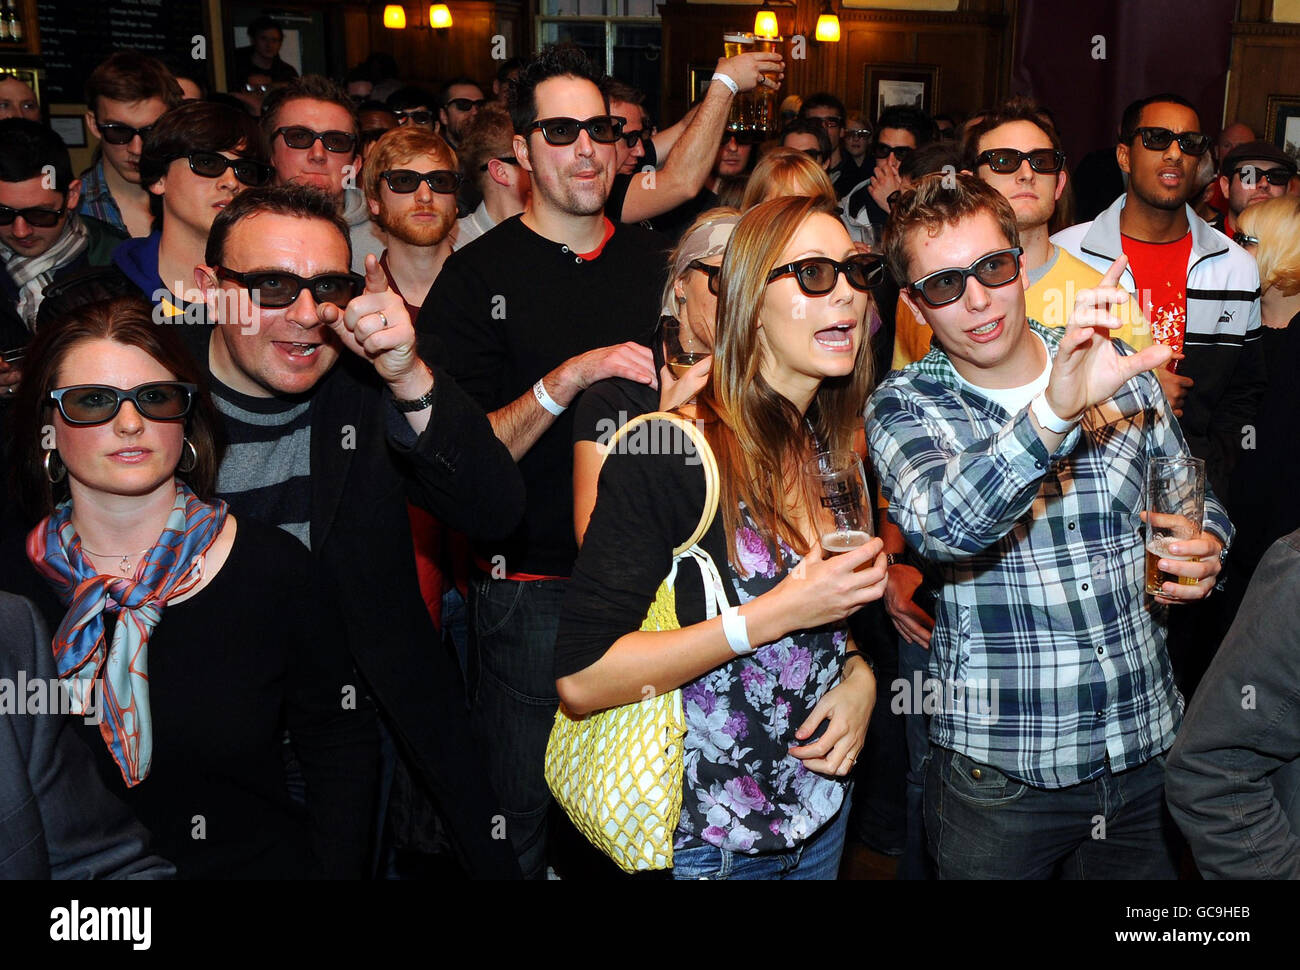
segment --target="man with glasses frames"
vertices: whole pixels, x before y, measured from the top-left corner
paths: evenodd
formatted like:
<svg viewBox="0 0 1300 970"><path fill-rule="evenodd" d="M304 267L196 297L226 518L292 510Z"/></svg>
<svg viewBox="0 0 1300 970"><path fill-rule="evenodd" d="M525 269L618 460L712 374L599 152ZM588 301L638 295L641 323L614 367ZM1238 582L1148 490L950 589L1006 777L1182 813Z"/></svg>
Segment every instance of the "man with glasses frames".
<svg viewBox="0 0 1300 970"><path fill-rule="evenodd" d="M527 209L448 257L421 310L417 328L442 338L448 370L487 413L497 436L519 463L529 497L523 523L508 540L476 543L473 551L480 571L470 587L472 624L472 716L479 739L490 751L490 780L502 798L509 836L527 878L545 876L548 793L543 776L544 751L556 708L554 641L560 606L576 554L572 506L573 404L584 389L607 376L653 385L658 381L648 342L657 320L664 264L662 239L636 225L615 224L604 212L614 173L619 125L611 119L596 67L578 50L549 46L523 69L512 93L513 154L533 181Z"/></svg>
<svg viewBox="0 0 1300 970"><path fill-rule="evenodd" d="M181 103L183 91L161 61L132 51L115 53L97 67L86 82L85 95L88 110L84 119L91 134L99 140L98 155L92 167L81 175L82 192L78 210L136 237L148 235L153 229L149 194L140 184L139 165L144 139L151 127L165 111Z"/></svg>
<svg viewBox="0 0 1300 970"><path fill-rule="evenodd" d="M376 234L360 181L363 161L356 107L344 90L332 81L319 75L306 75L272 91L265 99L260 122L278 182L303 184L323 190L337 200L350 230L354 272L364 271L366 255L377 255L384 250L384 241Z"/></svg>
<svg viewBox="0 0 1300 970"><path fill-rule="evenodd" d="M844 168L844 161L841 144L847 113L843 103L838 97L828 92L819 92L809 96L803 102L798 116L803 120L821 126L827 135L830 147L829 156L825 166L828 175L840 194L857 183L846 185L840 183Z"/></svg>
<svg viewBox="0 0 1300 970"><path fill-rule="evenodd" d="M781 133L779 145L806 153L825 171L830 163L831 151L831 142L829 134L823 125L800 118L786 126Z"/></svg>
<svg viewBox="0 0 1300 970"><path fill-rule="evenodd" d="M1216 216L1210 224L1230 238L1235 234L1239 217L1246 208L1257 203L1286 194L1297 175L1297 163L1293 158L1271 143L1257 140L1236 147L1224 156L1218 181L1220 191L1227 200L1227 212Z"/></svg>
<svg viewBox="0 0 1300 970"><path fill-rule="evenodd" d="M364 687L373 697L392 736L399 780L417 803L402 818L439 815L469 876L504 879L518 874L509 846L481 823L499 811L469 730L460 673L443 649L418 587L407 500L472 536L499 537L515 526L524 505L518 469L478 408L435 363L443 357L431 339L417 337L402 299L390 289L376 259L369 259L365 278L349 272L348 232L331 198L310 188L291 184L247 190L214 221L200 273L213 327L184 327L183 334L210 374L212 394L229 440L216 489L236 513L288 531L310 549L333 585L343 611L350 644Z"/></svg>
<svg viewBox="0 0 1300 970"><path fill-rule="evenodd" d="M909 305L933 330L938 346L920 361L886 377L867 406L868 444L892 521L941 579L930 644L930 672L945 696L932 720L924 797L928 841L941 878L1174 878L1177 872L1163 812L1164 753L1171 747L1183 708L1165 653L1165 609L1208 597L1233 530L1220 503L1207 491L1205 529L1176 552L1200 559L1170 564L1193 584L1166 583L1154 602L1144 597L1143 472L1149 455L1183 455L1187 448L1152 370L1167 361L1171 352L1158 345L1136 352L1109 337L1117 322L1110 311L1127 297L1115 284L1125 263L1117 260L1095 289L1079 293L1066 329L1045 328L1025 316L1023 264L1015 213L1001 193L972 175L926 175L897 201L885 241L885 255ZM1096 838L1099 812L1105 820L1106 838Z"/></svg>
<svg viewBox="0 0 1300 970"><path fill-rule="evenodd" d="M459 153L464 179L476 186L481 201L473 212L459 219L455 239L455 248L463 248L503 221L524 211L531 189L531 176L519 163L513 151L513 127L507 110L495 104L483 106L469 127Z"/></svg>
<svg viewBox="0 0 1300 970"><path fill-rule="evenodd" d="M462 77L448 82L441 95L438 118L440 123L439 132L454 150L458 149L466 131L479 109L487 104L481 87L470 78Z"/></svg>
<svg viewBox="0 0 1300 970"><path fill-rule="evenodd" d="M909 153L937 139L937 132L933 120L920 109L893 105L883 111L878 120L868 161L875 159L871 177L843 191L843 210L861 223L873 225L878 236L889 216L890 197L903 186L898 167Z"/></svg>
<svg viewBox="0 0 1300 970"><path fill-rule="evenodd" d="M1137 296L1155 341L1173 347L1174 355L1161 380L1194 455L1206 460L1209 480L1230 510L1234 501L1227 485L1248 428L1253 422L1265 382L1260 343L1259 273L1252 257L1195 215L1188 203L1194 191L1193 175L1201 155L1210 149L1210 137L1202 133L1196 109L1176 94L1163 94L1135 101L1124 111L1116 157L1121 170L1129 175L1128 190L1094 221L1064 229L1051 240L1101 272L1123 253L1129 260L1120 285Z"/></svg>
<svg viewBox="0 0 1300 970"><path fill-rule="evenodd" d="M611 77L602 80L602 89L609 101L611 115L624 118L620 139L615 143L617 172L623 175L629 175L639 170L647 156L647 145L653 145L651 134L643 107L644 96L642 92Z"/></svg>

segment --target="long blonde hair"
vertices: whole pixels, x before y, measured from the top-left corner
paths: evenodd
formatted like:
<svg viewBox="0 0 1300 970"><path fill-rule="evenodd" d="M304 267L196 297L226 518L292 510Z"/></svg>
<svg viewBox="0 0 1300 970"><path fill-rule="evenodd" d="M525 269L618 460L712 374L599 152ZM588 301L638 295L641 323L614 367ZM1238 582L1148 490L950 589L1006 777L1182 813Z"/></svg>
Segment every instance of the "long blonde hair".
<svg viewBox="0 0 1300 970"><path fill-rule="evenodd" d="M1291 296L1300 291L1300 196L1284 195L1247 207L1236 220L1238 228L1247 234L1257 237L1260 241L1255 254L1263 293L1276 286L1283 296Z"/></svg>
<svg viewBox="0 0 1300 970"><path fill-rule="evenodd" d="M818 212L835 218L826 203L818 198L783 197L758 205L743 216L732 235L721 266L717 320L711 381L697 397L706 418L705 431L717 459L721 478L721 503L732 566L744 574L735 551L740 502L744 503L767 544L775 552L775 540L783 541L801 556L810 551L803 532L787 508L786 495L793 476L797 485L802 460L809 456L807 427L796 406L776 391L761 375L764 351L757 323L767 292L767 276L806 220ZM806 415L821 449L850 450L872 383L872 360L865 322L851 375L823 380Z"/></svg>

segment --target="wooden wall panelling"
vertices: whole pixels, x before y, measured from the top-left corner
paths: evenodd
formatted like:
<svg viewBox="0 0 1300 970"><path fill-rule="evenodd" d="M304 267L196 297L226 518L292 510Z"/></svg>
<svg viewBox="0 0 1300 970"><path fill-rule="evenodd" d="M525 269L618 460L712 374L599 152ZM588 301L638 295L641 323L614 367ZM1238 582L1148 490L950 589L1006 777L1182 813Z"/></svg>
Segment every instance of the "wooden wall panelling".
<svg viewBox="0 0 1300 970"><path fill-rule="evenodd" d="M1268 95L1291 95L1300 98L1300 25L1236 22L1233 28L1229 83L1225 107L1225 121L1243 120L1264 137Z"/></svg>

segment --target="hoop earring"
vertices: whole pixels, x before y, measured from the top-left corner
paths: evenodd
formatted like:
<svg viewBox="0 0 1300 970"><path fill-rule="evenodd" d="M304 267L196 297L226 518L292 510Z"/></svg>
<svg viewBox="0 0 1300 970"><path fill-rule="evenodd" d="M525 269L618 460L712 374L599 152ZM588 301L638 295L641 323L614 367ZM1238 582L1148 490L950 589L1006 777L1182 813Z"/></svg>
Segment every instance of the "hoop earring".
<svg viewBox="0 0 1300 970"><path fill-rule="evenodd" d="M183 452L180 460L177 466L177 471L183 474L187 474L193 471L198 463L197 449L187 436L183 443ZM186 449L188 449L188 463L187 460Z"/></svg>
<svg viewBox="0 0 1300 970"><path fill-rule="evenodd" d="M67 476L67 468L62 462L56 450L50 449L45 451L42 463L47 479L51 485L56 485L62 482Z"/></svg>

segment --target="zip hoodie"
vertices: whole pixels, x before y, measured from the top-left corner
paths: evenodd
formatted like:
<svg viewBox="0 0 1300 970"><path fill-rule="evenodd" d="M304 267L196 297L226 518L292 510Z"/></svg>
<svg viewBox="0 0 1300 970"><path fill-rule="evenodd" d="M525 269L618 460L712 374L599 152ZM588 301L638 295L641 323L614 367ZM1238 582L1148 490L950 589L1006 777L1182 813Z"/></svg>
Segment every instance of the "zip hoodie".
<svg viewBox="0 0 1300 970"><path fill-rule="evenodd" d="M1192 237L1186 284L1187 317L1183 359L1177 372L1194 380L1185 399L1180 424L1193 455L1205 459L1212 488L1231 510L1232 504L1228 479L1244 444L1252 442L1255 417L1267 380L1261 348L1260 280L1254 258L1199 217L1189 206L1185 209ZM1128 197L1126 192L1092 222L1066 228L1051 237L1051 241L1103 273L1123 253L1119 218ZM1119 284L1131 293L1137 292L1133 274L1127 267Z"/></svg>

